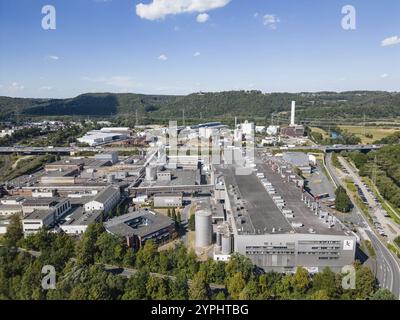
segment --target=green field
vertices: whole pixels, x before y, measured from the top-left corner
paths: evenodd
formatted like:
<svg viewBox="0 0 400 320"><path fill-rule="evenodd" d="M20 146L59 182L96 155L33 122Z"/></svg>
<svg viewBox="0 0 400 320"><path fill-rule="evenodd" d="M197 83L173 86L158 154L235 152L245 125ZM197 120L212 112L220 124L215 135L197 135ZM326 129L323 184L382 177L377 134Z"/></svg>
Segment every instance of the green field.
<svg viewBox="0 0 400 320"><path fill-rule="evenodd" d="M374 127L376 126L370 127L341 125L337 126L343 130L353 134L360 138L363 144L370 144L377 140L379 140L388 136L400 130L399 128L381 127ZM372 135L368 137L367 138L368 135Z"/></svg>
<svg viewBox="0 0 400 320"><path fill-rule="evenodd" d="M310 128L312 132L316 132L322 134L323 138L324 139L328 139L329 137L329 136L328 132L321 128L315 127L310 127Z"/></svg>

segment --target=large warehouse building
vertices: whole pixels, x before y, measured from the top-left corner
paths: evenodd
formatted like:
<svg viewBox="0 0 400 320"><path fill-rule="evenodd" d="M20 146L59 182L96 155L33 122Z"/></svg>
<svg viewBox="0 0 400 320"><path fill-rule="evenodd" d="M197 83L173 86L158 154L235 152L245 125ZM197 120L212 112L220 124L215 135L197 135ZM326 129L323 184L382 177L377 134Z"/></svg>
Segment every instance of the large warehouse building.
<svg viewBox="0 0 400 320"><path fill-rule="evenodd" d="M266 271L287 272L294 272L298 266L304 267L311 272L319 272L325 267L329 267L334 271L340 271L343 266L352 264L355 256L356 238L352 232L345 229L334 217L330 215L315 203L311 202L295 184L289 182L278 173L273 172L266 164L257 164L257 173L249 175L235 175L235 166L218 167L218 171L222 172L225 180L225 205L227 212L227 222L230 226L233 243L232 253L237 252L250 258L252 262ZM221 251L217 244L216 252ZM218 254L213 257L218 260Z"/></svg>

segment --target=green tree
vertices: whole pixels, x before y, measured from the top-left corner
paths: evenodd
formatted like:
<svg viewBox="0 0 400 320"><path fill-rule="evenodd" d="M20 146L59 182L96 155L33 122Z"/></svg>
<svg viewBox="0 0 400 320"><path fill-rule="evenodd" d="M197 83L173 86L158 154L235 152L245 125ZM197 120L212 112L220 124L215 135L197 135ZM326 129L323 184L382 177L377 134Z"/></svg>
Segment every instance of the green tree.
<svg viewBox="0 0 400 320"><path fill-rule="evenodd" d="M371 296L370 300L396 300L396 298L393 294L392 292L391 292L387 289L382 289L382 288L378 290Z"/></svg>
<svg viewBox="0 0 400 320"><path fill-rule="evenodd" d="M5 246L10 247L17 247L18 243L23 237L23 230L21 220L19 216L20 215L14 215L10 218L10 222L7 228L6 234L4 236L4 240L3 242Z"/></svg>
<svg viewBox="0 0 400 320"><path fill-rule="evenodd" d="M123 261L123 266L128 267L133 267L135 266L135 262L136 256L134 251L130 248L129 247L126 251Z"/></svg>
<svg viewBox="0 0 400 320"><path fill-rule="evenodd" d="M148 271L156 272L158 271L159 263L159 256L156 245L155 245L154 241L150 240L149 240L147 241L146 241L144 246L137 252L136 257L136 266L140 269L144 269Z"/></svg>
<svg viewBox="0 0 400 320"><path fill-rule="evenodd" d="M239 297L246 285L246 282L241 272L237 272L232 276L227 279L227 289L232 299L237 300L239 299Z"/></svg>
<svg viewBox="0 0 400 320"><path fill-rule="evenodd" d="M152 300L167 300L168 298L168 280L163 278L152 276L151 275L146 284L146 289L148 298Z"/></svg>
<svg viewBox="0 0 400 320"><path fill-rule="evenodd" d="M77 247L77 264L80 266L86 266L93 265L95 261L95 257L98 252L98 249L96 245L97 241L100 236L104 231L104 229L102 225L98 223L93 223L88 226L85 232L82 239Z"/></svg>
<svg viewBox="0 0 400 320"><path fill-rule="evenodd" d="M241 300L255 300L259 299L260 295L258 283L254 280L250 280L252 281L249 281L241 292L240 291L239 298Z"/></svg>
<svg viewBox="0 0 400 320"><path fill-rule="evenodd" d="M345 189L341 186L340 186L336 189L335 193L336 197L335 204L336 209L341 212L348 212L351 210L352 204L350 199Z"/></svg>
<svg viewBox="0 0 400 320"><path fill-rule="evenodd" d="M355 295L356 299L360 299L364 300L368 298L374 293L377 286L376 280L375 277L370 268L363 266L357 266L356 269L356 284Z"/></svg>
<svg viewBox="0 0 400 320"><path fill-rule="evenodd" d="M253 265L250 259L242 255L237 254L233 254L230 258L225 268L227 278L233 277L232 276L240 271L243 277L246 282L250 280L253 276Z"/></svg>
<svg viewBox="0 0 400 320"><path fill-rule="evenodd" d="M320 291L324 291L324 294L327 294L329 298L335 298L339 295L338 289L336 285L336 277L335 273L331 271L330 267L325 267L323 271L316 274L315 275L313 279L313 291L315 292Z"/></svg>
<svg viewBox="0 0 400 320"><path fill-rule="evenodd" d="M208 300L210 297L210 290L209 285L206 280L206 274L202 271L198 271L193 278L189 288L189 299L192 300Z"/></svg>
<svg viewBox="0 0 400 320"><path fill-rule="evenodd" d="M310 287L311 284L309 274L307 270L301 267L298 267L295 274L291 277L291 285L293 289L295 295L299 298L303 298Z"/></svg>
<svg viewBox="0 0 400 320"><path fill-rule="evenodd" d="M310 296L309 299L314 300L329 300L331 299L327 291L328 290L316 290L318 291L314 291Z"/></svg>
<svg viewBox="0 0 400 320"><path fill-rule="evenodd" d="M189 289L186 275L184 274L180 274L176 276L175 280L170 282L170 291L171 299L176 300L188 300L189 296L188 295L188 291Z"/></svg>
<svg viewBox="0 0 400 320"><path fill-rule="evenodd" d="M122 297L122 300L137 300L146 299L147 293L146 283L147 283L149 278L149 274L147 272L143 271L140 270L131 277L129 279L125 285L125 288L124 293Z"/></svg>

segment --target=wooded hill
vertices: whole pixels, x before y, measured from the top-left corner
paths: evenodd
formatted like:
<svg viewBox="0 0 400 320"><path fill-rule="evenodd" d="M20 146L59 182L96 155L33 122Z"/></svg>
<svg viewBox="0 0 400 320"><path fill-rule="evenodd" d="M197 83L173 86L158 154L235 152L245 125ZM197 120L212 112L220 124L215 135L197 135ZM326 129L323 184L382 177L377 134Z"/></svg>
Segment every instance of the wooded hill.
<svg viewBox="0 0 400 320"><path fill-rule="evenodd" d="M297 116L301 119L330 119L363 118L365 113L366 119L400 118L400 93L394 93L378 91L357 91L336 93L332 92L302 93L263 93L259 91L229 91L225 92L203 93L195 93L185 96L151 95L137 94L89 93L68 99L31 99L0 97L0 110L2 119L16 115L27 116L97 116L102 117L130 115L134 116L137 110L140 117L155 119L162 119L174 117L181 117L183 108L188 118L218 118L239 116L240 117L270 117L272 113L289 112L291 100L297 100Z"/></svg>

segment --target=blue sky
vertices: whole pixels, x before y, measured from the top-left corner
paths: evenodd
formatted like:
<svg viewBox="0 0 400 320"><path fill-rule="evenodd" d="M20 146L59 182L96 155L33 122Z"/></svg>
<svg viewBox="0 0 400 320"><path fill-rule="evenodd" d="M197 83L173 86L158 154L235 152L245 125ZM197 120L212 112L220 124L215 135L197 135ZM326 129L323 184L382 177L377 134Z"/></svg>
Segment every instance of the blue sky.
<svg viewBox="0 0 400 320"><path fill-rule="evenodd" d="M185 94L198 91L245 90L257 89L266 92L289 92L329 90L338 91L362 89L400 91L400 1L394 0L216 0L0 0L0 95L24 97L71 97L86 92L126 92L164 94ZM352 4L356 10L356 30L344 30L341 25L343 5ZM42 7L49 4L56 8L56 30L43 30L41 24L43 16Z"/></svg>

